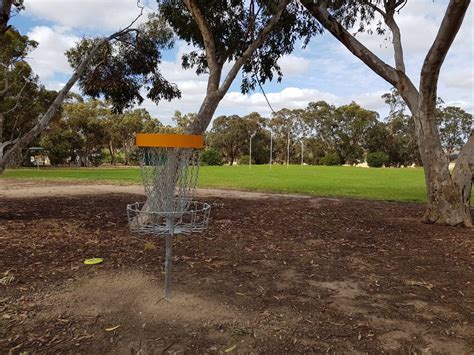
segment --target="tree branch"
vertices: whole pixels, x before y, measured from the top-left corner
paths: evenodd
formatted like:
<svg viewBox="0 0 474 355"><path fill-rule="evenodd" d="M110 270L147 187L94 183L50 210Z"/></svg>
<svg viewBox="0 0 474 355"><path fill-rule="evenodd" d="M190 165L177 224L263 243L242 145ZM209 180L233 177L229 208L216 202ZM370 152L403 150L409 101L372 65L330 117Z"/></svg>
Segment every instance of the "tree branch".
<svg viewBox="0 0 474 355"><path fill-rule="evenodd" d="M99 41L85 57L81 62L69 80L59 92L55 99L46 112L39 120L33 128L25 134L17 139L15 143L1 159L0 157L0 175L14 158L14 156L28 145L35 138L46 129L50 121L54 116L62 104L68 93L79 79L86 69L87 66L92 59L99 52L100 48L108 42L123 35L136 30L131 27L143 13L143 8L137 3L141 10L139 15L126 27Z"/></svg>
<svg viewBox="0 0 474 355"><path fill-rule="evenodd" d="M384 20L386 24L392 32L392 41L394 52L395 67L396 69L405 73L405 65L404 60L403 49L401 39L401 34L398 25L395 20L394 15L396 9L403 1L396 2L392 0L389 2L385 1L386 11L386 15L384 16Z"/></svg>
<svg viewBox="0 0 474 355"><path fill-rule="evenodd" d="M382 15L384 17L386 16L385 12L380 8L371 2L371 0L364 0L363 3L370 7L375 11Z"/></svg>
<svg viewBox="0 0 474 355"><path fill-rule="evenodd" d="M208 83L208 90L217 90L219 85L220 77L220 73L223 63L219 64L217 58L216 48L214 38L212 32L208 23L204 15L194 0L184 0L185 4L195 20L203 39L209 69L210 73L210 79Z"/></svg>
<svg viewBox="0 0 474 355"><path fill-rule="evenodd" d="M234 64L231 68L224 81L219 91L222 96L225 95L240 69L255 51L259 47L261 46L280 19L283 12L291 0L280 0L276 9L275 13L270 19L254 41L249 45L242 55Z"/></svg>
<svg viewBox="0 0 474 355"><path fill-rule="evenodd" d="M0 92L0 96L1 96L5 95L9 88L10 87L8 77L8 66L2 63L0 63L0 66L4 67L4 78L3 83L4 81L4 87Z"/></svg>
<svg viewBox="0 0 474 355"><path fill-rule="evenodd" d="M0 157L3 157L3 153L7 146L15 144L18 140L19 139L15 139L13 140L6 141L4 142L0 142Z"/></svg>
<svg viewBox="0 0 474 355"><path fill-rule="evenodd" d="M11 8L13 4L13 0L2 0L0 6L0 34L2 35L11 27L7 24L10 18Z"/></svg>
<svg viewBox="0 0 474 355"><path fill-rule="evenodd" d="M412 113L416 112L417 108L419 94L416 88L408 77L402 71L398 71L394 68L383 61L360 42L343 27L328 11L325 6L316 4L310 0L301 0L301 2L306 8L321 24L328 31L337 39L352 53L362 61L377 74L395 87L406 101Z"/></svg>
<svg viewBox="0 0 474 355"><path fill-rule="evenodd" d="M471 0L450 0L449 4L435 39L429 51L426 56L421 72L420 85L420 92L425 98L423 101L427 114L434 114L433 110L436 106L437 92L437 86L440 70L448 51L452 44L456 36L463 21L466 12Z"/></svg>
<svg viewBox="0 0 474 355"><path fill-rule="evenodd" d="M18 108L20 100L21 97L24 90L29 83L28 79L23 85L19 92L17 94L14 98L15 102L16 101L14 106L6 111L1 113L4 115L8 114L14 111Z"/></svg>

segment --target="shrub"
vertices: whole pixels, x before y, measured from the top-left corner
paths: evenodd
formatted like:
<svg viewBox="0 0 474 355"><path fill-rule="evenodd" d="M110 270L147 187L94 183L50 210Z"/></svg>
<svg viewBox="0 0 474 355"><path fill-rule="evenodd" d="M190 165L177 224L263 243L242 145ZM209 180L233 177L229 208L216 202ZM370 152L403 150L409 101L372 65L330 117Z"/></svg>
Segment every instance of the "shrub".
<svg viewBox="0 0 474 355"><path fill-rule="evenodd" d="M89 160L92 165L96 167L100 166L104 161L104 155L99 150L99 152L91 154L89 157Z"/></svg>
<svg viewBox="0 0 474 355"><path fill-rule="evenodd" d="M250 159L249 155L242 155L239 157L238 164L241 165L249 165L249 159ZM252 164L256 163L255 162L254 158L253 160L252 158Z"/></svg>
<svg viewBox="0 0 474 355"><path fill-rule="evenodd" d="M367 155L367 163L369 167L372 167L379 168L388 163L389 161L389 157L386 153L382 152L378 151L380 152L372 152Z"/></svg>
<svg viewBox="0 0 474 355"><path fill-rule="evenodd" d="M222 165L222 157L220 153L220 152L213 148L209 148L204 151L201 156L201 161L202 165Z"/></svg>
<svg viewBox="0 0 474 355"><path fill-rule="evenodd" d="M320 164L329 166L340 165L342 164L340 157L335 153L327 153L325 156L320 159Z"/></svg>

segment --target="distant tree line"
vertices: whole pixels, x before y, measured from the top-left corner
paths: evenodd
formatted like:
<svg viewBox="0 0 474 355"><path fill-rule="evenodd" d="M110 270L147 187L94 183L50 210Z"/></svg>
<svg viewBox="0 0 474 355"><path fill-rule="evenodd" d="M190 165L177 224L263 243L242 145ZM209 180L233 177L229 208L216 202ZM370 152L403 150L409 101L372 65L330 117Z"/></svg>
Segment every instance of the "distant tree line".
<svg viewBox="0 0 474 355"><path fill-rule="evenodd" d="M416 141L414 123L407 111L406 106L396 91L396 89L382 96L391 109L387 119L381 120L376 112L365 109L355 102L337 107L324 101L310 102L305 109L283 109L273 114L271 118L265 118L256 113L242 117L235 115L217 117L213 122L212 127L207 136L208 147L220 154L224 163L233 164L237 161L248 163L250 136L255 133L252 142L252 161L257 164L269 164L271 139L273 148L273 163L280 163L322 165L358 164L367 161L372 166L399 166L422 165ZM472 115L457 107L449 106L443 107L440 99L437 114L443 146L452 159L467 139L472 129Z"/></svg>
<svg viewBox="0 0 474 355"><path fill-rule="evenodd" d="M206 148L202 157L203 164L213 165L230 164L248 164L250 152L250 139L252 135L252 164L268 164L270 160L270 146L272 146L272 162L278 164L340 165L345 164L354 165L366 161L371 167L420 165L421 161L415 137L413 120L406 112L406 107L396 90L382 96L389 107L389 115L382 121L377 112L366 109L354 102L337 107L324 101L310 102L305 109L282 109L265 118L256 112L242 117L237 115L221 116L214 119L212 127L206 134ZM173 117L174 127L163 125L159 120L154 118L144 109L130 109L117 114L106 101L96 100L85 101L78 94L71 94L47 130L35 144L46 149L53 165L97 166L103 163L133 165L138 163L134 140L136 132L184 132L197 116L192 113L186 114L176 111ZM438 116L443 146L448 154L453 158L472 130L472 115L457 107L449 106L444 107L439 99Z"/></svg>

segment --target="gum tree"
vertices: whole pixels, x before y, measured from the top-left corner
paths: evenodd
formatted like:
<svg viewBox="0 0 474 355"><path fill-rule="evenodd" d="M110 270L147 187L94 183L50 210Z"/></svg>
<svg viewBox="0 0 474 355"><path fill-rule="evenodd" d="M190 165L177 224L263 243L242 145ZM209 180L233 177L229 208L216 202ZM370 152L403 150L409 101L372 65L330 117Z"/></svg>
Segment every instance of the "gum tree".
<svg viewBox="0 0 474 355"><path fill-rule="evenodd" d="M162 15L169 23L179 38L194 46L195 50L183 55L183 68L196 68L197 74L209 73L206 94L195 119L188 129L189 133L203 133L207 128L218 105L225 95L239 72L243 74L241 92L246 93L254 89L258 85L272 79L275 73L280 81L283 75L278 64L278 59L293 51L295 42L302 38L308 39L319 30L315 21L303 11L300 3L289 0L268 1L188 0L159 0L158 4ZM230 68L224 74L224 66L227 62Z"/></svg>
<svg viewBox="0 0 474 355"><path fill-rule="evenodd" d="M174 98L180 94L176 87L163 78L157 68L160 61L160 51L172 45L172 39L171 32L159 26L160 22L152 17L143 25L135 26L138 19L142 16L143 6L139 15L126 27L108 36L84 41L79 44L80 51L69 53L69 59L74 65L74 72L70 78L56 96L45 112L38 115L36 122L29 130L2 147L2 154L0 158L0 175L26 147L45 130L62 105L72 87L77 83L80 78L87 78L79 82L82 88L91 92L92 96L97 96L106 89L109 91L105 98L114 98L119 97L128 102L140 102L141 96L139 91L145 85L148 89L148 96L155 100ZM17 60L5 63L2 59L0 70L0 98L8 96L18 100L22 95L11 95L11 90L14 86L8 78L18 65L25 62L25 54ZM14 30L7 24L13 7L22 6L22 1L7 1L3 0L1 8L0 24L5 31L0 33L0 41L4 49L3 43L9 41L9 32ZM96 77L101 76L103 86L93 86ZM121 74L127 72L126 82ZM110 73L110 63L115 70ZM4 115L4 121L10 118Z"/></svg>
<svg viewBox="0 0 474 355"><path fill-rule="evenodd" d="M408 0L362 0L347 2L334 1L300 0L308 11L319 23L351 52L377 74L395 87L402 97L411 112L415 125L416 136L425 174L428 201L424 218L425 222L438 224L472 226L470 203L474 165L474 136L471 132L466 144L462 148L453 171L449 171L449 158L443 149L436 117L437 87L441 67L450 48L460 28L471 0L450 0L448 4L437 34L423 62L418 85L406 73L401 31L396 21L396 17ZM377 26L377 32L382 33L388 29L392 39L395 66L385 62L368 49L350 31L357 23L362 31L366 25L375 20L375 14L383 19Z"/></svg>
<svg viewBox="0 0 474 355"><path fill-rule="evenodd" d="M154 15L157 21L165 21L171 28L177 37L195 48L182 56L182 65L184 69L194 69L198 75L208 74L208 82L205 97L198 112L187 128L188 133L203 133L207 128L219 104L240 72L243 77L241 87L242 93L247 93L276 75L280 81L283 74L278 64L280 58L292 52L296 41L303 38L307 40L319 30L315 20L305 12L300 3L289 0L251 1L225 0L158 0L158 12ZM110 61L108 54L114 51L106 51L96 59L102 65L99 71L90 69L82 76L79 82L81 88L86 95L95 97L103 95L110 100L118 111L140 101L140 97L131 95L130 92L140 94L139 88L148 84L135 81L135 76L130 74L131 65L127 56L116 56ZM154 71L156 67L149 59L151 53L137 48L133 53L143 59L135 64L141 69L142 75L148 75ZM68 52L69 61L74 68L77 64L75 58L91 46L84 40L79 46ZM136 38L144 40L147 34Z"/></svg>

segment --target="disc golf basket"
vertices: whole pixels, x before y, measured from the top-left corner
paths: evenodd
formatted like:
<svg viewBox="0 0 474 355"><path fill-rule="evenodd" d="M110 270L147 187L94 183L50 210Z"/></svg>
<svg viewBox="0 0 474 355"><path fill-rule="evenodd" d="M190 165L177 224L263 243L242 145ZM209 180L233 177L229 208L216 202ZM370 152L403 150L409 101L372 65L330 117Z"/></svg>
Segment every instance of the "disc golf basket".
<svg viewBox="0 0 474 355"><path fill-rule="evenodd" d="M193 200L193 194L197 183L200 163L200 152L203 147L203 137L198 135L170 134L136 134L136 144L139 148L139 158L145 193L147 198L145 203L135 203L127 205L127 212L130 230L137 233L164 237L166 250L165 261L165 298L171 298L171 279L172 239L175 234L182 234L187 235L201 232L207 228L210 212L210 204Z"/></svg>

